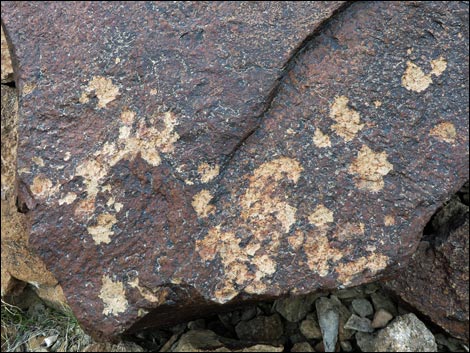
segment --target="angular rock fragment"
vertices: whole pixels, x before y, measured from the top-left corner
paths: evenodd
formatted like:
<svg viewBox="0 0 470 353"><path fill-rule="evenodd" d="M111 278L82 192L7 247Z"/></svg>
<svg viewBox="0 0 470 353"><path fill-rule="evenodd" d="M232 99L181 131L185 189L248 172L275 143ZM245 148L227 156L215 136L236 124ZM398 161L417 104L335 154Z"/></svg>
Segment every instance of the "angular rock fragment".
<svg viewBox="0 0 470 353"><path fill-rule="evenodd" d="M282 299L277 300L274 305L275 309L279 313L287 320L291 322L297 322L304 318L310 310L315 300L318 296L315 294L311 295L294 297L290 297Z"/></svg>
<svg viewBox="0 0 470 353"><path fill-rule="evenodd" d="M186 333L174 344L170 350L172 352L283 352L283 346L276 346L260 344L252 345L217 336L214 332L207 330L194 330Z"/></svg>
<svg viewBox="0 0 470 353"><path fill-rule="evenodd" d="M380 331L379 332L373 342L373 347L372 352L437 352L437 346L433 335L419 319L413 314L408 314L396 318L390 325Z"/></svg>
<svg viewBox="0 0 470 353"><path fill-rule="evenodd" d="M402 299L424 314L452 335L468 342L469 338L469 206L462 203L459 197L454 196L447 205L434 216L432 223L432 234L425 235L411 261L405 271L401 271L396 279L387 282L386 286Z"/></svg>
<svg viewBox="0 0 470 353"><path fill-rule="evenodd" d="M322 342L324 347L324 352L334 352L336 345L338 337L339 319L339 315L337 307L332 303L331 299L321 297L315 302L317 314L319 326L320 326L323 340Z"/></svg>
<svg viewBox="0 0 470 353"><path fill-rule="evenodd" d="M368 300L364 299L354 299L351 304L353 308L353 309L359 316L364 317L372 315L374 312L373 308L371 304Z"/></svg>
<svg viewBox="0 0 470 353"><path fill-rule="evenodd" d="M354 3L345 7L336 2L254 3L126 3L125 7L109 3L80 4L3 2L2 21L14 52L20 97L20 139L18 163L24 191L21 195L32 216L31 243L64 286L65 294L83 326L97 338L114 337L131 328L169 323L195 315L198 310L217 310L221 304L358 285L373 280L403 265L417 246L422 229L437 207L468 178L468 23L468 7L460 2L385 3L375 2Z"/></svg>
<svg viewBox="0 0 470 353"><path fill-rule="evenodd" d="M271 342L275 341L279 339L283 332L283 325L278 313L270 316L259 316L249 321L243 321L238 324L235 328L237 335L240 340L257 342Z"/></svg>
<svg viewBox="0 0 470 353"><path fill-rule="evenodd" d="M311 345L307 342L301 342L303 343L298 343L294 344L290 351L293 352L315 352L315 351Z"/></svg>
<svg viewBox="0 0 470 353"><path fill-rule="evenodd" d="M385 327L392 318L393 320L393 315L384 309L379 309L379 310L375 312L374 317L371 324L372 328L376 329Z"/></svg>
<svg viewBox="0 0 470 353"><path fill-rule="evenodd" d="M374 330L371 325L371 321L369 319L352 314L348 321L346 323L344 327L352 330L369 333L373 332Z"/></svg>

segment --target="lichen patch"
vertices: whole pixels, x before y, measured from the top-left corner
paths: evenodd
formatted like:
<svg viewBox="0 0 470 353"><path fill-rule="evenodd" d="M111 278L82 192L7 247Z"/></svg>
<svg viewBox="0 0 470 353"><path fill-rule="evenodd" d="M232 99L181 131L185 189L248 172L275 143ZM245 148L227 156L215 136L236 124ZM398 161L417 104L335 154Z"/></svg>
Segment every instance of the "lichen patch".
<svg viewBox="0 0 470 353"><path fill-rule="evenodd" d="M219 171L220 169L219 165L216 165L212 166L207 163L201 163L198 167L198 174L199 172L201 182L206 183L210 182L211 181L216 177L219 175Z"/></svg>
<svg viewBox="0 0 470 353"><path fill-rule="evenodd" d="M192 205L197 214L199 218L204 218L211 214L215 212L215 207L214 205L210 205L210 201L211 201L213 196L212 195L209 191L204 189L199 192L195 194L192 200Z"/></svg>
<svg viewBox="0 0 470 353"><path fill-rule="evenodd" d="M327 208L323 205L320 205L315 208L314 212L311 213L308 218L310 224L315 225L319 227L326 225L327 223L331 223L334 222L333 212Z"/></svg>
<svg viewBox="0 0 470 353"><path fill-rule="evenodd" d="M374 192L381 190L384 186L383 177L389 173L393 169L393 165L387 161L387 156L386 152L376 153L367 146L363 145L356 158L348 169L349 173L357 175L356 186L361 189L365 189Z"/></svg>
<svg viewBox="0 0 470 353"><path fill-rule="evenodd" d="M126 311L128 307L128 300L127 302L124 286L122 282L118 281L114 282L111 277L105 275L102 278L102 287L100 292L99 297L103 302L104 306L103 313L105 315L111 315L115 316Z"/></svg>
<svg viewBox="0 0 470 353"><path fill-rule="evenodd" d="M114 233L112 230L112 226L117 223L117 219L114 215L107 213L102 214L98 215L96 225L91 226L87 227L87 231L93 238L96 244L100 244L102 242L106 244L111 243L111 237Z"/></svg>
<svg viewBox="0 0 470 353"><path fill-rule="evenodd" d="M436 138L441 141L449 143L454 143L457 135L455 127L451 122L444 122L437 125L433 128L431 129L430 134L432 136Z"/></svg>
<svg viewBox="0 0 470 353"><path fill-rule="evenodd" d="M334 101L330 108L330 118L337 122L330 127L347 142L351 141L356 135L365 125L360 123L360 116L358 112L352 108L348 106L349 99L345 96L337 96Z"/></svg>
<svg viewBox="0 0 470 353"><path fill-rule="evenodd" d="M316 129L313 137L313 141L316 147L322 148L331 147L331 144L329 136L325 134L324 135L320 129Z"/></svg>
<svg viewBox="0 0 470 353"><path fill-rule="evenodd" d="M119 88L113 84L111 79L100 76L95 76L89 82L87 87L79 99L80 103L88 103L90 95L94 90L96 96L98 99L98 108L106 108L107 104L116 99L119 93Z"/></svg>

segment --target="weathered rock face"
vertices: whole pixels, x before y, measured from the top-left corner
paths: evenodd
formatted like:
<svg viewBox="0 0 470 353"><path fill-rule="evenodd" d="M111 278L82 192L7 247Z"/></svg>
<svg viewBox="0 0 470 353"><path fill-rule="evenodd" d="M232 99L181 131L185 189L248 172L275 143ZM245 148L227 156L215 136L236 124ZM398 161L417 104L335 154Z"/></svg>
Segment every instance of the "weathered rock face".
<svg viewBox="0 0 470 353"><path fill-rule="evenodd" d="M29 221L27 216L18 212L16 205L16 159L17 137L17 99L15 90L7 86L2 86L1 94L1 188L1 296L13 293L18 289L22 289L22 285L17 280L35 284L35 286L44 290L57 286L57 281L47 269L41 260L28 249ZM20 288L15 287L20 284Z"/></svg>
<svg viewBox="0 0 470 353"><path fill-rule="evenodd" d="M18 105L16 89L2 84L13 82L13 76L12 65L7 44L2 28L1 36L2 40L1 71L2 82L1 93L1 293L2 297L6 295L17 294L22 291L26 283L33 284L35 292L50 305L62 310L66 305L64 296L61 289L53 275L47 270L44 264L31 250L28 246L28 241L30 230L30 217L18 211L16 204L17 194L17 171L16 167L18 136L17 132L18 120Z"/></svg>
<svg viewBox="0 0 470 353"><path fill-rule="evenodd" d="M340 9L341 3L190 3L77 4L4 2L1 16L14 49L20 97L20 136L19 169L23 187L22 201L33 216L31 242L63 285L67 299L85 328L98 337L119 335L150 310L164 324L173 317L175 304L181 314L232 301L356 285L380 277L386 270L400 266L417 247L422 229L438 206L468 178L468 9L463 3L356 3ZM148 316L140 325L154 325ZM338 8L339 12L320 26Z"/></svg>
<svg viewBox="0 0 470 353"><path fill-rule="evenodd" d="M454 197L442 210L438 212L432 222L434 231L432 235L426 237L421 243L405 271L401 271L399 277L390 281L385 285L401 298L419 310L451 334L462 339L469 340L469 206L462 203L458 197Z"/></svg>

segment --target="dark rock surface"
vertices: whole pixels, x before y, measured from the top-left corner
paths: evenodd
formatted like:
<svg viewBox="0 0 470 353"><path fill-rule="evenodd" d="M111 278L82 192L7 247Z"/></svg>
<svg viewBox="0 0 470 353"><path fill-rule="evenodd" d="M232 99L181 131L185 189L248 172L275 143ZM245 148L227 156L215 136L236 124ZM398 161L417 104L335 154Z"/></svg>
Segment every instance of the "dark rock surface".
<svg viewBox="0 0 470 353"><path fill-rule="evenodd" d="M2 20L13 49L15 74L20 93L20 139L18 163L23 192L19 197L33 215L31 242L63 286L66 297L83 326L97 338L116 337L149 311L162 323L216 308L218 303L356 285L379 278L383 273L403 265L417 247L422 229L435 210L468 178L468 5L456 2L371 2L348 5L321 27L341 3L134 3L121 6L115 3L55 3L3 2ZM140 325L156 325L148 315Z"/></svg>
<svg viewBox="0 0 470 353"><path fill-rule="evenodd" d="M434 216L432 223L432 234L426 235L405 270L401 272L398 278L387 282L387 288L390 289L402 299L430 318L434 322L454 336L469 341L469 206L464 204L465 196L461 197L455 196Z"/></svg>

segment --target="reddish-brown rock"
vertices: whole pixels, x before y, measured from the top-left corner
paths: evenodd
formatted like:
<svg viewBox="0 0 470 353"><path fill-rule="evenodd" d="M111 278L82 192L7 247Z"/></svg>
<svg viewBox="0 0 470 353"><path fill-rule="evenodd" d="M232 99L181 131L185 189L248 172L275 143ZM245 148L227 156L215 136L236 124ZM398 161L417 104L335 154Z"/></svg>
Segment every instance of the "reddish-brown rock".
<svg viewBox="0 0 470 353"><path fill-rule="evenodd" d="M442 210L437 213L432 223L434 227L432 234L426 235L405 270L400 272L398 278L388 281L385 285L402 299L420 311L437 324L454 336L469 341L469 206L461 203L455 196Z"/></svg>
<svg viewBox="0 0 470 353"><path fill-rule="evenodd" d="M341 8L327 23L318 27L340 7L339 3L125 3L51 3L4 2L1 17L13 46L21 101L19 164L22 186L21 201L34 217L30 240L62 284L68 300L83 326L97 338L117 336L151 310L138 326L163 324L219 307L223 303L354 285L372 280L401 265L417 247L422 229L438 206L468 178L468 8L464 4L437 2L356 3Z"/></svg>

